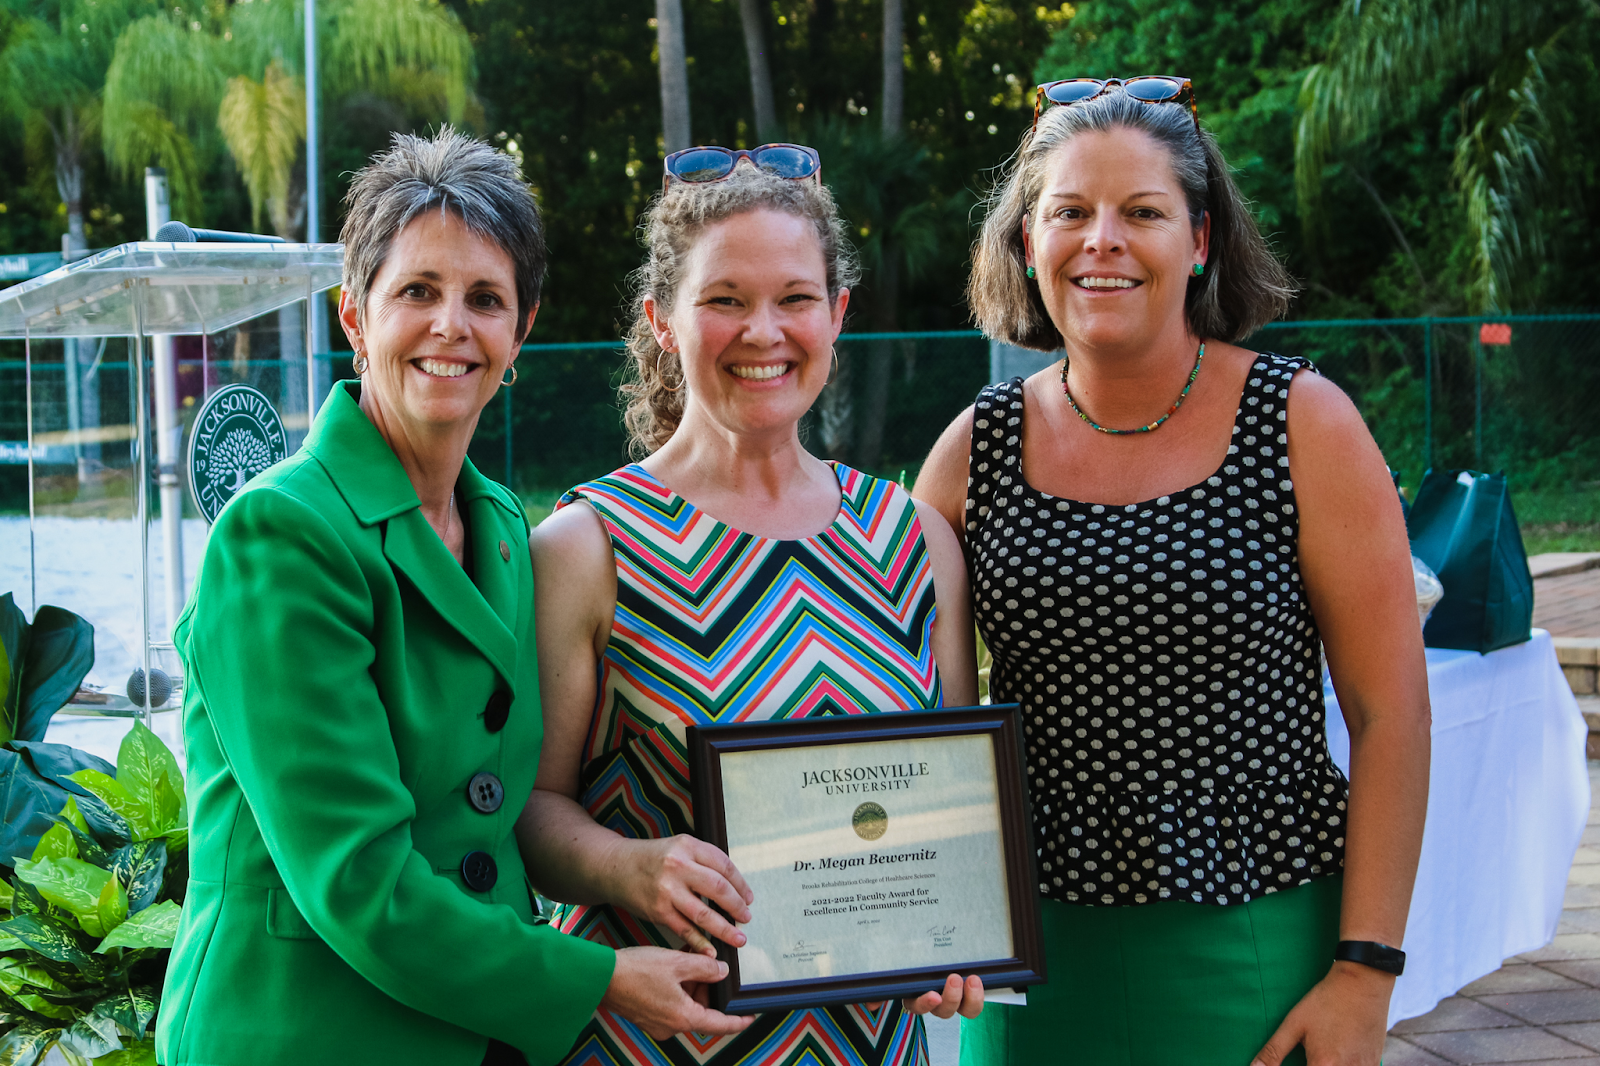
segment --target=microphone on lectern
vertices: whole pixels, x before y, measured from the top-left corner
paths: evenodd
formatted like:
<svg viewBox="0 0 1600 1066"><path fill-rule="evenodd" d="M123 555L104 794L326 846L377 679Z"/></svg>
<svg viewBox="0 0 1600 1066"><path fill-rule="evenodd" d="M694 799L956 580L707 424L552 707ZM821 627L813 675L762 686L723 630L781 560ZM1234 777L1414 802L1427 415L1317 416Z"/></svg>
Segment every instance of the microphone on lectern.
<svg viewBox="0 0 1600 1066"><path fill-rule="evenodd" d="M174 220L161 225L155 236L155 242L186 243L268 243L273 244L292 243L280 236L194 228L180 221Z"/></svg>

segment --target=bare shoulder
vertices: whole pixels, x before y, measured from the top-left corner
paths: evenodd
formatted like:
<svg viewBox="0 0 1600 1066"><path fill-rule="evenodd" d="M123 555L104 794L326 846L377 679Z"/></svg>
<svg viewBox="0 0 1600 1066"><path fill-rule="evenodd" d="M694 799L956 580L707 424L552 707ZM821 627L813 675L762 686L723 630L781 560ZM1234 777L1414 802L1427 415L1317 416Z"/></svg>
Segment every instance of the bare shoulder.
<svg viewBox="0 0 1600 1066"><path fill-rule="evenodd" d="M1375 521L1378 514L1398 520L1400 513L1387 462L1355 404L1338 385L1315 372L1297 372L1290 385L1287 406L1287 448L1290 473L1303 512L1316 527L1318 516L1342 523Z"/></svg>
<svg viewBox="0 0 1600 1066"><path fill-rule="evenodd" d="M1287 410L1291 442L1298 440L1305 443L1347 441L1353 436L1361 441L1370 440L1370 434L1362 417L1350 397L1336 384L1319 373L1307 369L1295 374L1290 385Z"/></svg>
<svg viewBox="0 0 1600 1066"><path fill-rule="evenodd" d="M553 579L569 587L584 580L614 575L615 562L609 536L597 512L588 502L580 500L561 508L543 520L530 534L529 544L537 578Z"/></svg>

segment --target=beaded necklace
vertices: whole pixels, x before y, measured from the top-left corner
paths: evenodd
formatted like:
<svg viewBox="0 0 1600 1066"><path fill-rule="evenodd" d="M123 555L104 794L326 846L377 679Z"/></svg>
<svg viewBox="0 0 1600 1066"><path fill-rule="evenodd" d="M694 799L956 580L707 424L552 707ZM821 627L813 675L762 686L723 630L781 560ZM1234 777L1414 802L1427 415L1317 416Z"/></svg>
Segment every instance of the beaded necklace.
<svg viewBox="0 0 1600 1066"><path fill-rule="evenodd" d="M1102 426L1092 420L1076 403L1071 394L1067 384L1069 362L1064 357L1061 378L1062 390L1069 405L1082 421L1097 431L1110 435L1126 435L1151 432L1159 427L1179 409L1190 390L1199 373L1205 350L1204 341L1199 347L1193 369L1180 395L1162 416L1150 424L1133 429L1115 429Z"/></svg>

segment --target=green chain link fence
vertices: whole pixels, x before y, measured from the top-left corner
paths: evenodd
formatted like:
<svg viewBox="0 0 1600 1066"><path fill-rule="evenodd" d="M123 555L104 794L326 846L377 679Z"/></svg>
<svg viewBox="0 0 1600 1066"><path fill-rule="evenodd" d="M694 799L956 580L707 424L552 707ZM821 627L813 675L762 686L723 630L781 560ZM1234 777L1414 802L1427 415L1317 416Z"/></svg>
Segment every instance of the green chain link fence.
<svg viewBox="0 0 1600 1066"><path fill-rule="evenodd" d="M1414 487L1429 466L1507 471L1524 525L1600 541L1600 438L1592 415L1600 399L1600 314L1276 322L1245 342L1249 347L1308 357L1354 399L1403 485ZM909 484L939 433L993 377L1035 370L1051 357L996 348L973 331L845 335L838 342L839 370L801 427L810 450ZM529 344L522 353L518 385L505 389L485 412L469 453L482 471L513 486L537 517L565 488L629 461L616 390L624 371L623 351L613 343ZM36 480L50 480L51 499L71 497L74 469L126 470L132 442L127 344L114 340L96 346L98 357L73 402L68 391L61 342L34 343L33 402ZM180 341L179 391L191 412L202 393L233 380L252 382L281 404L292 430L304 427L304 363L280 358L270 316L255 325L242 357L236 333ZM21 344L0 345L0 510L26 509L27 404ZM73 409L92 390L99 405L93 432L73 433ZM350 376L348 355L323 355L331 380Z"/></svg>

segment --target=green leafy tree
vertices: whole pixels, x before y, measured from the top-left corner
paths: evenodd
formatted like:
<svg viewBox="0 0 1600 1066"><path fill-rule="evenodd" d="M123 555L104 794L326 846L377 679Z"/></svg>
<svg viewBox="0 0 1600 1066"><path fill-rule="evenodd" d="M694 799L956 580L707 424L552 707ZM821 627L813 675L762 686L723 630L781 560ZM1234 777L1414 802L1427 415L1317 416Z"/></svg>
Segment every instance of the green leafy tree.
<svg viewBox="0 0 1600 1066"><path fill-rule="evenodd" d="M918 284L936 273L947 260L946 250L963 246L973 199L964 189L947 195L936 188L930 150L901 135L886 133L879 124L839 116L816 123L806 138L825 159L823 174L846 221L872 291L865 318L872 332L893 332L897 327L900 284ZM829 455L867 469L877 468L883 444L884 414L899 342L876 342L869 351L845 347L836 352L839 363L836 380L822 401L821 422L822 442Z"/></svg>
<svg viewBox="0 0 1600 1066"><path fill-rule="evenodd" d="M1385 133L1425 118L1432 84L1458 94L1451 171L1468 244L1468 302L1476 311L1509 307L1522 265L1544 249L1536 194L1545 186L1551 157L1571 146L1552 121L1543 101L1554 88L1546 74L1552 64L1563 65L1568 49L1584 46L1583 23L1593 23L1600 10L1591 0L1563 0L1533 4L1504 0L1346 0L1325 59L1307 70L1300 98L1296 137L1296 182L1304 219L1314 227L1320 220L1320 196L1328 160L1337 153L1359 154ZM1586 93L1587 84L1568 84L1563 88Z"/></svg>
<svg viewBox="0 0 1600 1066"><path fill-rule="evenodd" d="M528 4L515 0L460 0L457 8L473 37L488 128L525 155L525 173L540 195L551 253L551 272L534 340L591 340L617 337L625 276L640 264L637 221L649 196L660 187L661 127L655 8L628 0L593 0L585 5ZM696 142L750 147L769 139L811 143L827 119L877 131L882 127L884 12L880 0L862 4L827 0L764 0L756 6L772 88L774 129L765 127L752 91L744 5L726 0L682 0L688 80ZM1027 120L1024 83L1055 30L1070 18L1071 5L1015 0L903 1L904 132L909 156L923 150L920 184L905 208L931 199L943 205L983 187L988 171L1004 159ZM931 264L885 295L882 273L873 269L852 302L853 329L888 320L905 329L959 328L967 324L962 299L970 234L965 221L942 231ZM845 172L829 152L824 155L824 179L832 186ZM884 319L874 305L888 303Z"/></svg>
<svg viewBox="0 0 1600 1066"><path fill-rule="evenodd" d="M217 105L226 83L217 41L204 22L184 22L180 11L162 10L135 20L117 35L105 81L102 144L108 161L130 182L137 181L142 167L156 164L166 169L174 215L194 221L206 218L201 192L201 179L218 150Z"/></svg>
<svg viewBox="0 0 1600 1066"><path fill-rule="evenodd" d="M103 84L117 30L154 6L144 0L7 0L5 13L12 26L0 57L0 106L26 129L47 134L55 187L66 209L68 241L74 251L88 250L84 210L86 174L101 129Z"/></svg>
<svg viewBox="0 0 1600 1066"><path fill-rule="evenodd" d="M287 233L292 226L289 211L293 165L306 133L306 98L303 83L287 74L276 58L270 62L259 82L245 74L231 77L218 109L218 126L249 191L253 211L252 228L259 228L262 205L266 205L272 216L272 226L281 233Z"/></svg>
<svg viewBox="0 0 1600 1066"><path fill-rule="evenodd" d="M177 212L201 218L199 184L211 155L225 149L244 179L255 219L265 210L278 232L290 237L302 225L304 188L293 181L305 134L302 7L291 0L245 0L192 18L176 7L136 20L119 35L106 77L103 132L107 156L127 173L154 162L167 168ZM336 108L359 96L388 102L401 115L419 113L461 124L474 110L470 91L472 64L471 45L455 14L436 0L330 0L318 6L322 90Z"/></svg>

